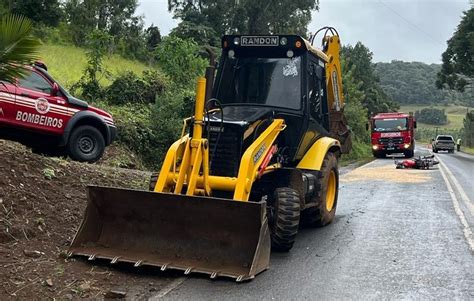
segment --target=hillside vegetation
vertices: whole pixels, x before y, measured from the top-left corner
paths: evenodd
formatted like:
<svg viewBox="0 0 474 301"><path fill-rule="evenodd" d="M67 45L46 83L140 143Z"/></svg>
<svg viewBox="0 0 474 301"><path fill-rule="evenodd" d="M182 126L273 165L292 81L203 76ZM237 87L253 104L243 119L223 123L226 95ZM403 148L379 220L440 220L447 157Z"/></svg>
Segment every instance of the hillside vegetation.
<svg viewBox="0 0 474 301"><path fill-rule="evenodd" d="M437 73L441 70L441 65L435 64L427 64L419 62L404 62L395 60L389 63L376 63L375 70L380 80L380 84L385 93L389 95L392 99L401 105L416 104L449 104L468 105L471 91L467 91L463 93L447 90L440 90L436 88Z"/></svg>
<svg viewBox="0 0 474 301"><path fill-rule="evenodd" d="M426 142L433 138L438 134L446 134L453 135L456 139L462 136L463 122L466 115L467 107L463 106L459 106L453 105L445 106L437 105L439 106L417 105L405 105L400 108L400 112L414 112L419 111L424 108L434 108L444 110L447 116L448 122L446 125L432 125L423 123L418 121L418 127L416 133L416 138L421 141Z"/></svg>
<svg viewBox="0 0 474 301"><path fill-rule="evenodd" d="M440 127L444 128L451 129L461 129L463 126L463 119L466 114L467 107L463 106L438 106L416 105L405 105L400 108L400 112L415 112L428 107L444 110L448 118L448 123ZM418 126L424 128L435 128L440 126L427 124L418 122Z"/></svg>

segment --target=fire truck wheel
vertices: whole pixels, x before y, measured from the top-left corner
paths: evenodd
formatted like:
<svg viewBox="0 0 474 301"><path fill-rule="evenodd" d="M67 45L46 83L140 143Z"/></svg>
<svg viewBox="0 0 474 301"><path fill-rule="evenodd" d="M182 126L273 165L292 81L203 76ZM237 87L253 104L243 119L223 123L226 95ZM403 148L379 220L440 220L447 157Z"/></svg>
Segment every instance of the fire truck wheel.
<svg viewBox="0 0 474 301"><path fill-rule="evenodd" d="M412 158L414 155L414 151L412 150L408 150L404 152L405 159L406 158Z"/></svg>
<svg viewBox="0 0 474 301"><path fill-rule="evenodd" d="M92 126L84 125L78 127L74 129L69 139L68 146L68 152L71 158L74 160L82 162L95 162L101 158L105 149L105 142L104 138L98 129Z"/></svg>
<svg viewBox="0 0 474 301"><path fill-rule="evenodd" d="M302 213L303 223L308 226L317 227L322 227L334 221L337 204L339 180L338 165L336 156L334 153L328 152L324 160L320 176L316 183L316 187L320 187L311 201L312 202L316 203L316 206L305 209Z"/></svg>
<svg viewBox="0 0 474 301"><path fill-rule="evenodd" d="M300 216L300 197L297 191L291 188L284 187L282 188L277 188L274 193L272 200L272 202L269 207L269 224L271 235L272 250L283 252L289 251L293 246L299 228Z"/></svg>
<svg viewBox="0 0 474 301"><path fill-rule="evenodd" d="M374 157L379 158L385 158L386 154L381 151L377 151L379 152L373 152Z"/></svg>

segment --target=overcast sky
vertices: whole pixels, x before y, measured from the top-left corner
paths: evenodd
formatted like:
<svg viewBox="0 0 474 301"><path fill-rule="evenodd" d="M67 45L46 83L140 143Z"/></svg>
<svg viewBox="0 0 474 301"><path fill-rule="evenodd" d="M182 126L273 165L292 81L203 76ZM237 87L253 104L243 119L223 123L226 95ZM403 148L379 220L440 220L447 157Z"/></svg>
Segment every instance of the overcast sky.
<svg viewBox="0 0 474 301"><path fill-rule="evenodd" d="M451 36L462 17L462 12L469 9L474 0L320 0L320 10L313 13L313 18L308 28L311 33L323 26L332 26L337 29L344 44L355 44L358 40L365 44L374 54L374 61L390 61L394 59L406 61L419 61L427 63L441 63L441 53L446 49L446 42ZM166 35L178 23L167 10L167 0L139 0L140 5L137 13L144 15L146 25L154 24L158 26L162 34Z"/></svg>

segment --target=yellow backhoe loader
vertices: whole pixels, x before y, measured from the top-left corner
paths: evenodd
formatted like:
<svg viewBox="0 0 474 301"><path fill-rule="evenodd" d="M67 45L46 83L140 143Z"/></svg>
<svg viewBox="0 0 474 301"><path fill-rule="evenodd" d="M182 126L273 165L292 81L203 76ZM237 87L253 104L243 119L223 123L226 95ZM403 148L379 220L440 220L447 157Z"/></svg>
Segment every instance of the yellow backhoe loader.
<svg viewBox="0 0 474 301"><path fill-rule="evenodd" d="M211 278L222 276L232 277L239 281L251 279L269 267L270 250L287 251L291 249L301 223L312 226L323 226L333 221L337 205L338 185L338 157L351 149L350 134L343 114L344 104L339 56L340 42L337 32L332 28L323 28L322 50L313 47L311 42L294 35L255 36L229 35L222 38L222 52L216 75L214 67L209 67L204 78L198 79L194 117L185 120L181 138L171 145L166 155L159 175L152 177L150 192L103 187L88 187L88 203L83 221L69 249L69 255L87 256L89 260L106 259L113 263L128 262L137 267L146 265L181 270L186 274L193 272L209 274Z"/></svg>

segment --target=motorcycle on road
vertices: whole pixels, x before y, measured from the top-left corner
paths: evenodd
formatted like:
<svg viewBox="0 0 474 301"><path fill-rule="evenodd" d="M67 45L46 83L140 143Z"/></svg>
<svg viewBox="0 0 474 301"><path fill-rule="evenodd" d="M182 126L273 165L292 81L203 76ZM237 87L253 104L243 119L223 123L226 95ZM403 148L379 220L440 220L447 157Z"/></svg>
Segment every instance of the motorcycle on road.
<svg viewBox="0 0 474 301"><path fill-rule="evenodd" d="M423 169L427 170L434 166L435 165L439 164L439 160L438 162L434 157L434 155L431 155L427 156L420 156L409 159L401 160L395 160L395 164L397 169Z"/></svg>

